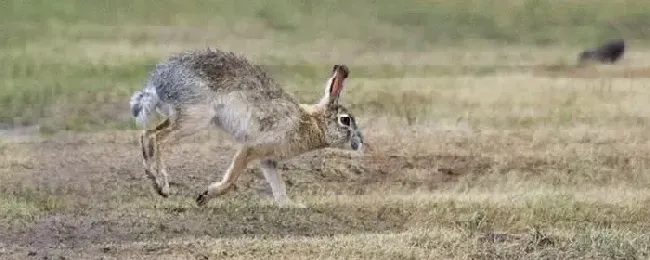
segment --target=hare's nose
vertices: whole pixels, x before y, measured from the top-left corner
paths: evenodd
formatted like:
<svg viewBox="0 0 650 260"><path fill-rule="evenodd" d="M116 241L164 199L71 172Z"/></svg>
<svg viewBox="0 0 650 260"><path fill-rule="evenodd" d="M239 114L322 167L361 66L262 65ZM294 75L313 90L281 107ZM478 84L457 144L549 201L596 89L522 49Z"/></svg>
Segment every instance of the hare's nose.
<svg viewBox="0 0 650 260"><path fill-rule="evenodd" d="M352 141L351 144L351 148L356 151L363 151L364 146L363 143L364 142Z"/></svg>

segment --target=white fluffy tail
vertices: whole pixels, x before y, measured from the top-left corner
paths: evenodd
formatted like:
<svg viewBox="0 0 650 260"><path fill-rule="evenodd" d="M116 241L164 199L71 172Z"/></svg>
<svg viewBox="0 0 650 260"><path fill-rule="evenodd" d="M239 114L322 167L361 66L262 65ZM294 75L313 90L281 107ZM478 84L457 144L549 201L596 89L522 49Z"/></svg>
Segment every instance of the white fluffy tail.
<svg viewBox="0 0 650 260"><path fill-rule="evenodd" d="M149 116L154 110L158 104L159 98L155 90L148 87L141 91L136 91L131 97L130 103L130 107L132 115L135 119L137 124L142 127L145 127L149 120Z"/></svg>

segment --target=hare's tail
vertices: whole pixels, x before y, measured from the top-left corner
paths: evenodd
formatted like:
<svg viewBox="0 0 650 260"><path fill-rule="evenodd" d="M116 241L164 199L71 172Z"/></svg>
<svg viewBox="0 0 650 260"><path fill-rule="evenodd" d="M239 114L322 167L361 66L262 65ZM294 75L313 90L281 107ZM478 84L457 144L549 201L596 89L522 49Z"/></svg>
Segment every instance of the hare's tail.
<svg viewBox="0 0 650 260"><path fill-rule="evenodd" d="M139 126L144 127L147 123L150 115L155 109L159 102L160 101L155 89L155 88L148 86L141 91L137 91L131 96L130 103L130 107L132 114L136 121Z"/></svg>

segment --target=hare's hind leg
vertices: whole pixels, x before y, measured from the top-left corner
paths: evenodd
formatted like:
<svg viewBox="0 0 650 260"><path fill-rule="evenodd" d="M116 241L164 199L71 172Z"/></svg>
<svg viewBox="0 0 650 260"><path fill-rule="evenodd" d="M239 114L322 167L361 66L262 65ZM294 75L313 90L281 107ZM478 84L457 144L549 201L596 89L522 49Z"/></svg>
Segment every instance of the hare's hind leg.
<svg viewBox="0 0 650 260"><path fill-rule="evenodd" d="M154 139L154 159L156 171L162 177L161 182L157 183L157 189L158 194L164 197L168 197L170 192L169 183L169 176L167 171L167 167L162 157L162 153L169 147L169 142L170 138L174 132L179 128L178 120L174 120L168 124L168 126L156 132Z"/></svg>
<svg viewBox="0 0 650 260"><path fill-rule="evenodd" d="M141 136L141 142L143 158L143 163L145 168L145 172L152 181L155 189L158 194L164 197L169 197L169 176L165 162L162 156L163 151L169 147L170 142L176 139L174 134L181 129L180 118L176 116L164 120L151 130L146 130ZM158 174L161 178L157 178Z"/></svg>
<svg viewBox="0 0 650 260"><path fill-rule="evenodd" d="M225 193L228 189L232 187L234 183L243 170L245 170L249 161L253 159L249 152L249 148L243 145L238 150L233 158L231 163L221 181L211 183L206 190L202 193L196 198L196 202L198 206L202 206L206 204L209 200L215 197Z"/></svg>
<svg viewBox="0 0 650 260"><path fill-rule="evenodd" d="M170 119L166 119L160 123L153 129L143 131L140 137L140 142L142 150L143 164L146 176L151 180L154 187L159 195L166 196L162 188L165 185L159 185L156 175L158 173L158 169L154 169L151 161L158 153L156 148L158 143L159 133L167 130L170 126ZM167 179L166 175L163 180Z"/></svg>
<svg viewBox="0 0 650 260"><path fill-rule="evenodd" d="M166 163L163 157L163 153L169 151L172 145L181 139L203 129L207 129L209 120L210 119L199 114L193 115L187 112L188 108L183 109L177 108L174 114L170 119L168 126L156 132L154 140L154 158L157 172L162 176L161 182L158 186L158 190L159 194L165 197L169 196L170 188Z"/></svg>
<svg viewBox="0 0 650 260"><path fill-rule="evenodd" d="M305 208L303 204L291 201L288 197L286 193L286 188L285 183L282 179L280 175L277 171L277 161L270 159L265 159L260 162L260 168L266 180L269 184L271 188L275 201L282 207Z"/></svg>

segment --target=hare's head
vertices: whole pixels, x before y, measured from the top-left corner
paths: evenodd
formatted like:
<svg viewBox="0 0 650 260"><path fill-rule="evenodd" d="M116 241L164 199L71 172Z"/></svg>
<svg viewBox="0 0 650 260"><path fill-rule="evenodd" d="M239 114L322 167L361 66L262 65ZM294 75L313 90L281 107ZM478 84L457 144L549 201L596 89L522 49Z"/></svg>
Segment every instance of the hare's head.
<svg viewBox="0 0 650 260"><path fill-rule="evenodd" d="M344 86L344 82L349 74L349 68L345 65L334 65L332 71L332 75L325 85L325 93L319 103L313 106L321 115L324 121L325 139L329 146L334 147L349 147L354 150L363 151L363 136L356 123L355 118L349 110L339 103L339 98Z"/></svg>

